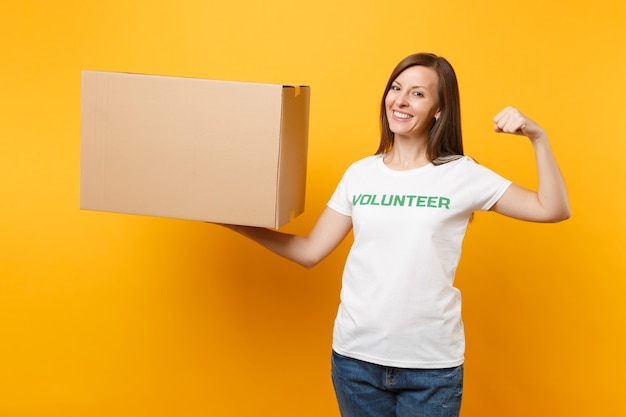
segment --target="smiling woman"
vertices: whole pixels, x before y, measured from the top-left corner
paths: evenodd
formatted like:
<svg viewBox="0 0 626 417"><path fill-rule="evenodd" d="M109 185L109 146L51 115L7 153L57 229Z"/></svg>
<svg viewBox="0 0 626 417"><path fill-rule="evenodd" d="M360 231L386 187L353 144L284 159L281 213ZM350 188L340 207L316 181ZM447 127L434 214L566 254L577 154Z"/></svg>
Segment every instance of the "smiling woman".
<svg viewBox="0 0 626 417"><path fill-rule="evenodd" d="M430 68L422 66L413 66L402 72L393 82L385 98L386 112L390 125L390 129L394 132L396 146L399 141L421 139L427 136L433 125L440 114L438 103L437 92L438 77L435 71Z"/></svg>
<svg viewBox="0 0 626 417"><path fill-rule="evenodd" d="M460 104L458 84L455 71L447 60L433 54L421 53L408 56L397 65L390 77L381 104L381 141L376 154L386 154L393 149L396 139L402 140L402 131L395 132L390 125L390 120L404 121L412 119L409 109L420 112L422 128L412 133L419 136L427 136L427 141L422 137L419 141L424 148L418 151L418 155L424 154L413 165L424 164L424 160L431 161L456 155L463 155L463 148L460 118ZM404 141L405 144L411 143L415 144L415 141ZM399 161L397 168L401 167L403 162ZM393 110L399 110L394 117ZM386 158L388 162L394 158Z"/></svg>
<svg viewBox="0 0 626 417"><path fill-rule="evenodd" d="M382 135L378 153L351 164L309 236L301 236L265 229L236 226L229 227L280 255L310 268L336 248L353 227L354 241L343 272L341 300L333 334L332 377L342 417L406 417L414 415L415 410L432 417L453 417L459 414L462 394L465 339L461 317L460 293L453 284L467 225L474 212L492 210L517 218L540 221L559 221L569 217L569 205L564 183L549 146L545 131L514 108L506 108L494 118L496 131L527 136L535 147L540 184L537 192L524 189L464 156L460 128L459 95L455 73L448 61L433 54L419 53L407 57L393 71L383 95L381 110ZM431 209L417 210L406 207L422 207Z"/></svg>
<svg viewBox="0 0 626 417"><path fill-rule="evenodd" d="M0 17L2 44L0 116L0 188L4 195L0 212L0 417L168 417L172 416L339 417L329 375L330 327L337 311L340 278L352 237L313 270L303 270L220 228L201 222L79 211L80 70L122 71L227 80L311 85L313 91L305 213L281 230L308 234L348 164L378 149L379 105L392 67L416 47L440 52L455 65L461 94L464 151L501 175L532 187L537 181L532 149L526 138L492 133L492 117L505 104L514 104L542 123L566 176L575 214L572 220L554 225L527 224L489 213L478 213L466 236L455 284L463 293L463 310L468 344L462 417L626 416L626 403L621 400L626 366L620 359L626 344L626 260L626 165L618 157L626 153L626 131L622 123L626 93L626 2L611 0L596 3L535 0L470 2L465 0L390 3L374 0L354 1L147 1L24 0L3 2ZM410 195L445 196L442 188L433 193L416 190L357 191L353 195L406 196L404 210L420 216L439 209L407 207ZM419 172L386 170L378 168L400 181ZM361 206L390 212L379 220L388 223L395 216L388 206ZM414 295L404 294L397 299L417 302Z"/></svg>

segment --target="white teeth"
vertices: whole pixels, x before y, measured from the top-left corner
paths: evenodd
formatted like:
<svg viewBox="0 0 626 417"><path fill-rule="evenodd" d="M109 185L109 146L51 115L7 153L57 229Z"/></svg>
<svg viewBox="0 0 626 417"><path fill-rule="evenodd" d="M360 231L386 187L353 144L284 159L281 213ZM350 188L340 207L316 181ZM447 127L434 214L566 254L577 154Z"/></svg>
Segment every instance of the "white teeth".
<svg viewBox="0 0 626 417"><path fill-rule="evenodd" d="M393 113L395 117L401 118L404 119L408 119L412 117L411 115L406 114L395 111Z"/></svg>

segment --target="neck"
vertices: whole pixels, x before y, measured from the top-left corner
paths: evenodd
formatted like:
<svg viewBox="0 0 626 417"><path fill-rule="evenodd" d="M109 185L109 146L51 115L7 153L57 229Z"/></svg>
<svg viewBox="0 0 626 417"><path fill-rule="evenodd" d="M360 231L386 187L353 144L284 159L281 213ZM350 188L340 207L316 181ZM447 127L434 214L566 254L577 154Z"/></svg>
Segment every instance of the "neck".
<svg viewBox="0 0 626 417"><path fill-rule="evenodd" d="M383 158L384 163L390 168L397 170L407 170L421 167L431 162L427 156L427 152L426 140L404 140L406 139L395 137L392 149L386 153Z"/></svg>

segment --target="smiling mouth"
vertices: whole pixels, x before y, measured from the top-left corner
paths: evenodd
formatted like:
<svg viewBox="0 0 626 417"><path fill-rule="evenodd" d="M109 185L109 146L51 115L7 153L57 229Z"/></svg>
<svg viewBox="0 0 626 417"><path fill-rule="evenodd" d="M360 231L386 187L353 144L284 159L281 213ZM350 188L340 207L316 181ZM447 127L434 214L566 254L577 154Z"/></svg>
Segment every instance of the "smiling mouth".
<svg viewBox="0 0 626 417"><path fill-rule="evenodd" d="M409 119L413 117L412 115L407 114L396 111L393 111L393 116L400 119Z"/></svg>

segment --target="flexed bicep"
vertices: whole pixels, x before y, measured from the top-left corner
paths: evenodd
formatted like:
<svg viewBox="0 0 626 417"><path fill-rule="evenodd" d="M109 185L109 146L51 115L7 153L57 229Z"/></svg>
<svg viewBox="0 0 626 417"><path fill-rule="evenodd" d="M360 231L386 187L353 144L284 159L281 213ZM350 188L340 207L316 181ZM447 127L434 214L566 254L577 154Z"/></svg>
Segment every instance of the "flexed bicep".
<svg viewBox="0 0 626 417"><path fill-rule="evenodd" d="M551 215L543 209L537 193L516 184L511 184L499 200L494 205L491 210L500 214L516 219L535 222L552 222L554 221Z"/></svg>
<svg viewBox="0 0 626 417"><path fill-rule="evenodd" d="M530 190L515 184L511 185L499 200L492 208L493 211L518 219L536 222L557 222L569 218L571 214L566 187L562 176L551 149L546 132L537 124L513 107L506 107L493 118L495 123L494 130L498 133L508 133L528 137L534 149L538 179L537 191Z"/></svg>

